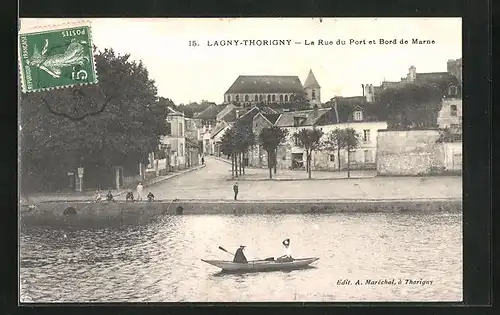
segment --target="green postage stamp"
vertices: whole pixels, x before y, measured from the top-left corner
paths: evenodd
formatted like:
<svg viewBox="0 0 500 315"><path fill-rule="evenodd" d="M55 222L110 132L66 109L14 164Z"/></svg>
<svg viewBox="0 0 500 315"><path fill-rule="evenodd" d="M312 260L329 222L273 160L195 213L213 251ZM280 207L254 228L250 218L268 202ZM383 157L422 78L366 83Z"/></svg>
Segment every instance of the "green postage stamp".
<svg viewBox="0 0 500 315"><path fill-rule="evenodd" d="M93 53L93 47L90 23L85 21L80 23L71 23L54 26L45 26L29 30L21 30L19 36L19 62L22 88L23 92L34 92L74 86L79 85L96 84L98 80Z"/></svg>

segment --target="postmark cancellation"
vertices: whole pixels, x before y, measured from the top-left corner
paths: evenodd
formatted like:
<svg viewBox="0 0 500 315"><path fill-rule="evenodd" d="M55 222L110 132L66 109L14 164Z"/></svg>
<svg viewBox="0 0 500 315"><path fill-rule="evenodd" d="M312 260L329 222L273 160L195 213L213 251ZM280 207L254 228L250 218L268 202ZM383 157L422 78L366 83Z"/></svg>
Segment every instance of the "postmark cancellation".
<svg viewBox="0 0 500 315"><path fill-rule="evenodd" d="M56 88L64 88L79 85L97 84L98 79L93 52L93 46L90 22L82 21L83 22L70 23L25 29L21 29L19 33L19 47L18 60L20 69L22 92L33 92L49 90Z"/></svg>

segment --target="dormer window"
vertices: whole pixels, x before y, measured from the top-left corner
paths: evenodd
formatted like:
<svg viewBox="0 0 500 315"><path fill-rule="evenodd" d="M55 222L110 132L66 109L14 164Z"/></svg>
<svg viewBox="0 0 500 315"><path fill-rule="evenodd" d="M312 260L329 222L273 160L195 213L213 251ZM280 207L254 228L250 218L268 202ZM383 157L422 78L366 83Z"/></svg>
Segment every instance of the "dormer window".
<svg viewBox="0 0 500 315"><path fill-rule="evenodd" d="M357 111L355 111L353 115L354 120L357 121L362 121L363 119L363 112L359 110Z"/></svg>
<svg viewBox="0 0 500 315"><path fill-rule="evenodd" d="M248 102L249 100L249 96L247 95L245 95L245 101Z"/></svg>

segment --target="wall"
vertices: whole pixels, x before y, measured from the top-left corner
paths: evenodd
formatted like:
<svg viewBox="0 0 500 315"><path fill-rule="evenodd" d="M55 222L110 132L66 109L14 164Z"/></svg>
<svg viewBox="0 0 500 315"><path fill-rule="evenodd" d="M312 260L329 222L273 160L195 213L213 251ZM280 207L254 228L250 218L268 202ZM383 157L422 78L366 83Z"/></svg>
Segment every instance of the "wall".
<svg viewBox="0 0 500 315"><path fill-rule="evenodd" d="M216 214L241 215L246 214L286 214L301 213L308 214L346 212L409 212L413 211L428 212L461 212L463 208L462 200L450 199L441 199L439 200L355 200L333 201L296 200L296 201L277 200L265 202L261 201L244 201L184 200L173 203L169 200L151 202L102 202L98 203L90 202L46 202L38 204L36 211L28 211L24 206L20 208L20 215L21 228L35 226L45 226L65 228L69 227L76 228L104 228L130 226L145 225L154 220L177 214L176 210L181 207L185 215ZM73 215L64 215L64 211L70 207L74 208L77 213Z"/></svg>
<svg viewBox="0 0 500 315"><path fill-rule="evenodd" d="M295 93L255 93L247 94L242 93L238 94L225 94L225 102L228 102L247 105L254 104L262 102L263 103L285 103L290 102L292 97ZM248 101L245 101L245 96L248 96ZM238 96L238 101L236 100L236 96ZM267 100L269 96L270 100ZM272 99L274 95L274 100Z"/></svg>
<svg viewBox="0 0 500 315"><path fill-rule="evenodd" d="M448 128L452 125L457 125L462 126L462 98L445 98L442 102L442 108L438 114L437 123L440 128ZM451 105L457 105L457 112L456 116L452 116L451 109Z"/></svg>
<svg viewBox="0 0 500 315"><path fill-rule="evenodd" d="M407 131L379 131L377 143L377 171L379 175L429 175L443 173L450 171L461 171L461 143L441 143L437 142L441 135L442 131L438 130L409 130ZM460 158L453 159L454 154Z"/></svg>
<svg viewBox="0 0 500 315"><path fill-rule="evenodd" d="M447 170L461 173L463 168L462 166L463 160L462 154L463 144L462 142L447 142L441 144L444 149L444 166Z"/></svg>

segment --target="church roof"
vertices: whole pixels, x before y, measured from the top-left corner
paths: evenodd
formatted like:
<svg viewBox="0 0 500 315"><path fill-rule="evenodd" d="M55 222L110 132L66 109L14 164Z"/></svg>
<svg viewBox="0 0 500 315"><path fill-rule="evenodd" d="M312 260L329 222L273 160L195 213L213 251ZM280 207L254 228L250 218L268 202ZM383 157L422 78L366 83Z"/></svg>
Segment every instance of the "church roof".
<svg viewBox="0 0 500 315"><path fill-rule="evenodd" d="M320 88L320 86L315 77L312 71L313 70L310 70L308 75L304 84L304 88Z"/></svg>
<svg viewBox="0 0 500 315"><path fill-rule="evenodd" d="M225 94L236 93L303 93L303 86L298 76L273 76L240 75L226 92Z"/></svg>

